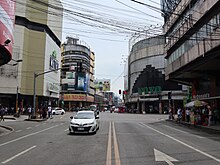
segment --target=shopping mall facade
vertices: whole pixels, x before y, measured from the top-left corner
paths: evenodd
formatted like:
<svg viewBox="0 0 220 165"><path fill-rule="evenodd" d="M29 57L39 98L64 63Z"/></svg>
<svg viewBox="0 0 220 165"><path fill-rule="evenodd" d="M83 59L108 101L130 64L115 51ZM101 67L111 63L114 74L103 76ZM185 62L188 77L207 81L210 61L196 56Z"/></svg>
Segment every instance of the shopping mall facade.
<svg viewBox="0 0 220 165"><path fill-rule="evenodd" d="M128 57L127 68L125 74L125 90L123 93L125 104L128 110L132 112L136 111L139 113L161 113L168 112L169 107L172 99L172 104L176 106L183 106L183 101L187 96L187 88L184 86L169 81L165 81L165 65L164 56L165 58L164 49L165 41L164 36L160 36L150 37L139 41L133 45ZM172 93L172 98L168 97L169 93Z"/></svg>
<svg viewBox="0 0 220 165"><path fill-rule="evenodd" d="M60 85L60 71L57 69L60 67L61 55L60 49L62 36L62 11L63 9L60 0L49 0L47 3L59 5L59 10L48 7L48 6L37 1L25 0L16 0L15 16L14 34L12 56L15 61L22 60L22 62L15 64L14 60L5 65L1 66L0 71L0 103L4 106L18 108L16 107L25 108L29 105L33 106L34 82L34 74L42 73L36 79L36 110L42 106L50 105L54 106L58 104ZM43 8L46 12L37 9ZM10 3L15 1L6 1ZM48 13L56 13L53 15ZM49 73L45 74L44 73L49 71Z"/></svg>

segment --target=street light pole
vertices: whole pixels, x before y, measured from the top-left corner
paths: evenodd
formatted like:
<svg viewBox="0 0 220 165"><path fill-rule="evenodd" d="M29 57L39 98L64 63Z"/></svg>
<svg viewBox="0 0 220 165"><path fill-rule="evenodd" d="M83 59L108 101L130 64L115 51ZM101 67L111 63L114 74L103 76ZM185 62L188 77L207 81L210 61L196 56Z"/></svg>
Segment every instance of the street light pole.
<svg viewBox="0 0 220 165"><path fill-rule="evenodd" d="M52 72L62 69L60 68L56 68L58 69L54 69L52 70L39 73L34 72L34 84L33 99L33 105L32 118L36 118L36 79L38 76L46 74Z"/></svg>
<svg viewBox="0 0 220 165"><path fill-rule="evenodd" d="M37 75L34 71L34 89L33 102L33 107L32 118L35 118L36 106L36 79Z"/></svg>

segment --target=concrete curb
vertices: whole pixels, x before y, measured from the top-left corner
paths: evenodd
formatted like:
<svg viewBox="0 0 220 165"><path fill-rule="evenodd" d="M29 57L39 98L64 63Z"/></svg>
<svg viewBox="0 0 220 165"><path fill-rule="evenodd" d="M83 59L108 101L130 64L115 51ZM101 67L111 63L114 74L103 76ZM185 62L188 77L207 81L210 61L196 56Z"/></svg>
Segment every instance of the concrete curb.
<svg viewBox="0 0 220 165"><path fill-rule="evenodd" d="M178 122L175 120L171 120L167 119L166 121L171 122L176 124L180 124L188 127L189 128L200 130L208 133L215 134L220 134L220 129L216 129L211 127L212 126L207 126L195 125L190 123L184 122Z"/></svg>
<svg viewBox="0 0 220 165"><path fill-rule="evenodd" d="M47 121L47 119L24 119L24 121L33 121L38 122Z"/></svg>
<svg viewBox="0 0 220 165"><path fill-rule="evenodd" d="M16 120L16 118L14 117L4 117L4 119Z"/></svg>
<svg viewBox="0 0 220 165"><path fill-rule="evenodd" d="M0 127L1 127L8 130L12 131L15 130L11 127L3 125L0 125Z"/></svg>

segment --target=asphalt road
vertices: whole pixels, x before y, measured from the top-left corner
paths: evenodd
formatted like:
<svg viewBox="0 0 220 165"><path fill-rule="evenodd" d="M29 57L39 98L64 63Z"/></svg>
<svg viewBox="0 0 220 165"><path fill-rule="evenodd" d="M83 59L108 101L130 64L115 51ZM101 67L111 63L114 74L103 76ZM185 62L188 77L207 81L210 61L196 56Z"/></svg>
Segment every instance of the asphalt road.
<svg viewBox="0 0 220 165"><path fill-rule="evenodd" d="M42 122L20 121L7 121L7 125L15 130L0 137L0 164L15 165L91 165L155 165L175 164L200 165L214 165L220 164L220 135L201 132L176 124L166 121L168 115L153 115L131 114L122 114L103 112L100 115L100 130L94 135L86 135L82 134L76 135L69 135L68 130L69 118L73 113L68 113L62 116L57 115L52 119Z"/></svg>

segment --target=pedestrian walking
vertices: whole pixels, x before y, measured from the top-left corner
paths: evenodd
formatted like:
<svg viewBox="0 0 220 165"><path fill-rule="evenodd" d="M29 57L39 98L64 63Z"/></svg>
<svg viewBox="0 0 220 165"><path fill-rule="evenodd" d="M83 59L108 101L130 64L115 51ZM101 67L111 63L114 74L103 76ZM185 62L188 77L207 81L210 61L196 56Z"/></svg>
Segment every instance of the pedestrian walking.
<svg viewBox="0 0 220 165"><path fill-rule="evenodd" d="M50 106L48 106L48 118L50 118L51 120L52 116L52 107Z"/></svg>
<svg viewBox="0 0 220 165"><path fill-rule="evenodd" d="M181 108L178 108L177 113L178 117L178 121L179 123L182 117L182 112Z"/></svg>
<svg viewBox="0 0 220 165"><path fill-rule="evenodd" d="M0 121L4 121L5 109L2 105L0 108Z"/></svg>
<svg viewBox="0 0 220 165"><path fill-rule="evenodd" d="M186 122L190 122L190 111L187 107L186 112Z"/></svg>
<svg viewBox="0 0 220 165"><path fill-rule="evenodd" d="M46 107L43 107L42 114L43 119L46 119L47 114L46 109Z"/></svg>
<svg viewBox="0 0 220 165"><path fill-rule="evenodd" d="M209 112L209 115L208 126L211 126L212 116L213 115L212 112L211 108L208 104L207 108Z"/></svg>
<svg viewBox="0 0 220 165"><path fill-rule="evenodd" d="M28 112L28 118L30 119L31 118L32 110L31 106L28 106L28 110L27 108Z"/></svg>

